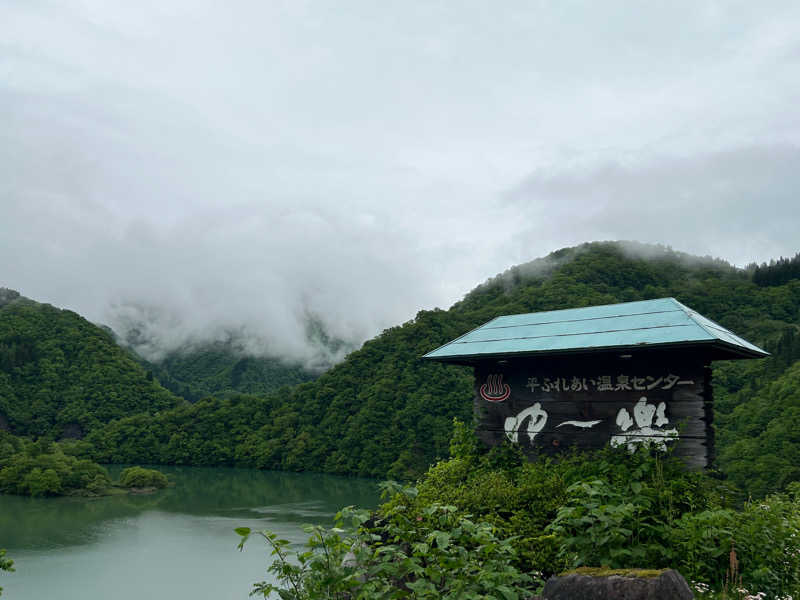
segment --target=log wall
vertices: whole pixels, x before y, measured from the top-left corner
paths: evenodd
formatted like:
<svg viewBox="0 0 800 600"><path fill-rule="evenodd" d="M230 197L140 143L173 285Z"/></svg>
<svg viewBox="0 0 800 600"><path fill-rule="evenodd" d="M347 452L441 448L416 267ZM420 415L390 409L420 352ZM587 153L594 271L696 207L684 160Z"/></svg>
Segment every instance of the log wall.
<svg viewBox="0 0 800 600"><path fill-rule="evenodd" d="M608 444L632 448L644 444L670 445L693 468L707 467L714 458L713 414L709 365L694 358L667 354L635 360L615 360L593 357L514 362L494 361L475 366L475 405L478 421L478 434L485 443L497 446L505 436L519 443L530 456L555 453L570 447L600 448Z"/></svg>

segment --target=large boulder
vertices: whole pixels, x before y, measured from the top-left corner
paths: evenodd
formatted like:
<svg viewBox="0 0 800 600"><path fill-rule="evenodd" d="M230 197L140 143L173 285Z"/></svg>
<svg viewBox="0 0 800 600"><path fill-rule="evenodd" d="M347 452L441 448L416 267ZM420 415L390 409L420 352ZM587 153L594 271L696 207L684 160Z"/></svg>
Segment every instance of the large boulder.
<svg viewBox="0 0 800 600"><path fill-rule="evenodd" d="M694 596L687 582L677 571L669 569L660 571L632 569L618 570L583 568L555 577L551 577L546 583L541 596L542 600L692 600Z"/></svg>

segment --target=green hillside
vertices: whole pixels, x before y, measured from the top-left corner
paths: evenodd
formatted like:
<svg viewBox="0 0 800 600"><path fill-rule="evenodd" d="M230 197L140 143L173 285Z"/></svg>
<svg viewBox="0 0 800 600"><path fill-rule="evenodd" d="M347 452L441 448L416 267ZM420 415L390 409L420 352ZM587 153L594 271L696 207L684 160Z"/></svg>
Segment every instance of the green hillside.
<svg viewBox="0 0 800 600"><path fill-rule="evenodd" d="M90 436L101 460L162 462L184 464L237 464L276 469L307 470L377 476L410 477L423 471L435 458L447 456L452 418L471 419L471 374L468 369L420 361L422 354L500 314L519 313L671 296L776 354L767 360L721 364L716 367L719 463L743 487L759 492L780 487L797 476L798 456L790 439L795 429L785 419L800 407L800 394L792 365L800 355L794 336L800 322L800 280L790 278L782 283L769 275L770 265L759 267L760 285L752 281L755 267L743 270L716 259L694 257L661 247L605 242L557 251L544 258L515 267L481 285L448 310L420 311L413 321L386 330L315 381L258 398L240 397L209 401L152 416L144 415L117 421ZM751 480L734 445L746 445L750 464L773 460L761 483Z"/></svg>
<svg viewBox="0 0 800 600"><path fill-rule="evenodd" d="M0 289L0 428L25 436L79 437L107 422L128 415L161 411L177 407L182 401L163 388L124 350L115 343L110 334L71 311L32 301L11 290Z"/></svg>
<svg viewBox="0 0 800 600"><path fill-rule="evenodd" d="M758 372L741 371L735 375L753 376L752 382L732 393L722 387L724 379L718 384L717 425L718 464L731 479L756 497L761 497L768 492L783 489L793 481L800 481L800 361L795 360L793 365L778 375L770 374L768 364Z"/></svg>
<svg viewBox="0 0 800 600"><path fill-rule="evenodd" d="M235 393L264 394L284 386L304 383L318 376L299 364L291 364L272 357L249 356L232 342L214 342L199 347L173 352L157 363L142 362L155 376L164 387L191 402L210 396L227 396Z"/></svg>

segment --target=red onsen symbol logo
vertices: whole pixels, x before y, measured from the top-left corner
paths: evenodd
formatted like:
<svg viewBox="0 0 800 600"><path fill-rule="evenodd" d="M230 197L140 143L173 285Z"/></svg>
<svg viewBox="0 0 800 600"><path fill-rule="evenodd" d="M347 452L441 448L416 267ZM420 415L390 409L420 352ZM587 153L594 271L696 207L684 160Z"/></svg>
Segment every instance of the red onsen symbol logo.
<svg viewBox="0 0 800 600"><path fill-rule="evenodd" d="M492 374L487 377L487 382L480 387L479 393L482 398L490 402L504 402L510 395L511 391L509 385L502 382L503 376L502 374Z"/></svg>

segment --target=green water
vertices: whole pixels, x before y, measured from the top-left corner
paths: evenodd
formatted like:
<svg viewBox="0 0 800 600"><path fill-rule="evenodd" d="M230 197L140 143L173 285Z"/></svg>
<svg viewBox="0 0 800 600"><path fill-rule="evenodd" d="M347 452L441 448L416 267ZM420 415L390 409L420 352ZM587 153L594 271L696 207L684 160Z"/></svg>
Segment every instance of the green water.
<svg viewBox="0 0 800 600"><path fill-rule="evenodd" d="M267 579L268 551L261 541L252 540L241 553L236 548L239 539L232 529L241 526L278 531L282 537L298 543L306 539L300 525L307 523L330 524L337 509L349 504L372 509L379 502L376 481L314 474L301 474L232 469L163 467L162 471L177 485L151 495L135 496L129 495L90 499L67 498L37 499L0 495L0 545L15 562L16 573L0 573L3 600L47 600L237 599L246 600L253 582Z"/></svg>

